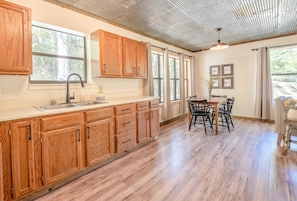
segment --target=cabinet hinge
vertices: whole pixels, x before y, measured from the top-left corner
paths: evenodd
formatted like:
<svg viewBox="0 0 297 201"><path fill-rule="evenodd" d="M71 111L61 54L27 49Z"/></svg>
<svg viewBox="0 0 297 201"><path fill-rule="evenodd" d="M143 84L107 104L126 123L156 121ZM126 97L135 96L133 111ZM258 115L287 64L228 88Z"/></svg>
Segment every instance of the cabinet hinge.
<svg viewBox="0 0 297 201"><path fill-rule="evenodd" d="M11 137L12 132L10 128L8 131L9 136L10 135Z"/></svg>
<svg viewBox="0 0 297 201"><path fill-rule="evenodd" d="M43 185L44 182L44 176L42 174L41 179Z"/></svg>
<svg viewBox="0 0 297 201"><path fill-rule="evenodd" d="M40 141L42 144L42 138L41 136Z"/></svg>
<svg viewBox="0 0 297 201"><path fill-rule="evenodd" d="M14 189L12 187L11 189L11 193L13 196L14 192Z"/></svg>

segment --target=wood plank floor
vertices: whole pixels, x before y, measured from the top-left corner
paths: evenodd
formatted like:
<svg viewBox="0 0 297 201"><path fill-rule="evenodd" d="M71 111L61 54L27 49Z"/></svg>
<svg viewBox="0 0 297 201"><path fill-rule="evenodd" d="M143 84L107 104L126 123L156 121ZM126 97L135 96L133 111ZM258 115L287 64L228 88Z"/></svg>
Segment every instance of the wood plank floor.
<svg viewBox="0 0 297 201"><path fill-rule="evenodd" d="M226 127L219 127L219 135L215 135L213 131L209 131L208 135L204 134L203 126L199 125L188 131L187 126L187 119L183 118L161 127L161 132L158 140L153 142L146 146L90 173L38 199L40 201L68 201L72 200L85 201L118 201L122 200L133 201L229 201L297 201L297 145L292 144L287 156L282 155L281 148L276 146L277 135L274 131L274 124L260 121L238 118L234 118L235 128L229 133Z"/></svg>

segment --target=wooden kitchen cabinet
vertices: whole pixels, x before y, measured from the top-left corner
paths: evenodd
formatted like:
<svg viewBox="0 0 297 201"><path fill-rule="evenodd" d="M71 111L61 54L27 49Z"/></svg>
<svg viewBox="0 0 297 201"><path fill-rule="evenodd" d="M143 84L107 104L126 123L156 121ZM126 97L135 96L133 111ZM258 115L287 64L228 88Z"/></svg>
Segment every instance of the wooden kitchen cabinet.
<svg viewBox="0 0 297 201"><path fill-rule="evenodd" d="M137 103L137 143L141 143L149 139L150 135L150 127L149 108L149 102L140 102L142 103Z"/></svg>
<svg viewBox="0 0 297 201"><path fill-rule="evenodd" d="M147 78L147 50L146 43L142 42L137 42L137 65L136 72L137 72L136 76L140 78Z"/></svg>
<svg viewBox="0 0 297 201"><path fill-rule="evenodd" d="M102 77L122 77L122 40L120 36L118 35L101 30L97 30L97 31L91 34L91 42L92 56L91 54L92 60L92 65L95 69L99 67L99 76Z"/></svg>
<svg viewBox="0 0 297 201"><path fill-rule="evenodd" d="M0 141L0 201L3 201L4 199L4 189L3 174L3 169L2 154L2 144Z"/></svg>
<svg viewBox="0 0 297 201"><path fill-rule="evenodd" d="M85 112L86 130L86 152L87 164L88 166L96 164L102 161L111 157L114 153L114 124L113 115L114 117L113 107L108 107L110 108L97 109Z"/></svg>
<svg viewBox="0 0 297 201"><path fill-rule="evenodd" d="M12 172L12 186L13 190L12 190L14 198L18 198L34 191L35 189L35 180L34 145L34 140L35 136L34 129L33 120L26 120L22 121L10 123L10 130L9 132L11 136L11 150Z"/></svg>
<svg viewBox="0 0 297 201"><path fill-rule="evenodd" d="M70 113L72 114L57 115L46 117L41 117L41 129L42 151L42 156L43 178L44 185L46 185L59 181L79 172L81 169L81 113Z"/></svg>
<svg viewBox="0 0 297 201"><path fill-rule="evenodd" d="M116 131L116 136L115 134L116 140L116 152L118 153L126 150L135 146L136 146L136 118L135 109L136 111L135 103L130 103L132 104L128 104L120 105L115 107L116 121L116 127L115 125Z"/></svg>
<svg viewBox="0 0 297 201"><path fill-rule="evenodd" d="M156 139L160 131L160 127L159 114L159 100L153 100L155 101L150 101L150 130L150 137Z"/></svg>
<svg viewBox="0 0 297 201"><path fill-rule="evenodd" d="M0 1L0 22L1 20L0 36L1 40L0 41L0 74L25 75L32 74L32 50L31 13L31 9L27 8L14 4L10 3L6 1Z"/></svg>
<svg viewBox="0 0 297 201"><path fill-rule="evenodd" d="M123 76L126 77L143 78L147 77L147 55L146 44L142 42L140 42L127 38L123 38Z"/></svg>

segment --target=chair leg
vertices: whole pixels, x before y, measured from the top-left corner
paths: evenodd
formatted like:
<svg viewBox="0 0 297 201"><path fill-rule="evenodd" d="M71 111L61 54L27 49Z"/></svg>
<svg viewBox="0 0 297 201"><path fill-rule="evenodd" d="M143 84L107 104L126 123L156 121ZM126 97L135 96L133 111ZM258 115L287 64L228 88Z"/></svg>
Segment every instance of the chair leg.
<svg viewBox="0 0 297 201"><path fill-rule="evenodd" d="M192 116L191 115L191 120L190 121L188 130L190 130L192 123L194 117Z"/></svg>
<svg viewBox="0 0 297 201"><path fill-rule="evenodd" d="M210 116L207 116L207 118L210 122L210 125L213 130L213 125L212 127L213 123L213 120L210 119Z"/></svg>
<svg viewBox="0 0 297 201"><path fill-rule="evenodd" d="M205 117L204 116L202 117L204 128L205 134L207 134L205 121Z"/></svg>
<svg viewBox="0 0 297 201"><path fill-rule="evenodd" d="M229 115L230 121L233 128L234 128L234 127L231 115Z"/></svg>
<svg viewBox="0 0 297 201"><path fill-rule="evenodd" d="M229 121L228 120L228 116L226 115L224 115L225 119L228 129L229 133L230 132Z"/></svg>

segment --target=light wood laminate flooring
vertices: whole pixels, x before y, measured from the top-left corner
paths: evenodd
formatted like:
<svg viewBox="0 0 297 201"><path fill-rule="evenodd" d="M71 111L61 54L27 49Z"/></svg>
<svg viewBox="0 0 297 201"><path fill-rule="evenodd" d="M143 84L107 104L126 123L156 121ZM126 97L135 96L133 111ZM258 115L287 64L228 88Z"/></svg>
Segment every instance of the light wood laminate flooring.
<svg viewBox="0 0 297 201"><path fill-rule="evenodd" d="M133 201L229 201L297 201L297 145L292 144L287 156L282 155L281 148L276 146L277 135L274 131L274 124L266 122L239 118L234 118L235 128L229 133L227 127L219 127L219 135L215 135L215 131L208 131L208 135L204 134L203 125L199 125L188 131L187 118L183 118L161 127L161 132L158 140L94 171L38 199L38 201L68 201L72 200L83 201L118 201L122 200Z"/></svg>

